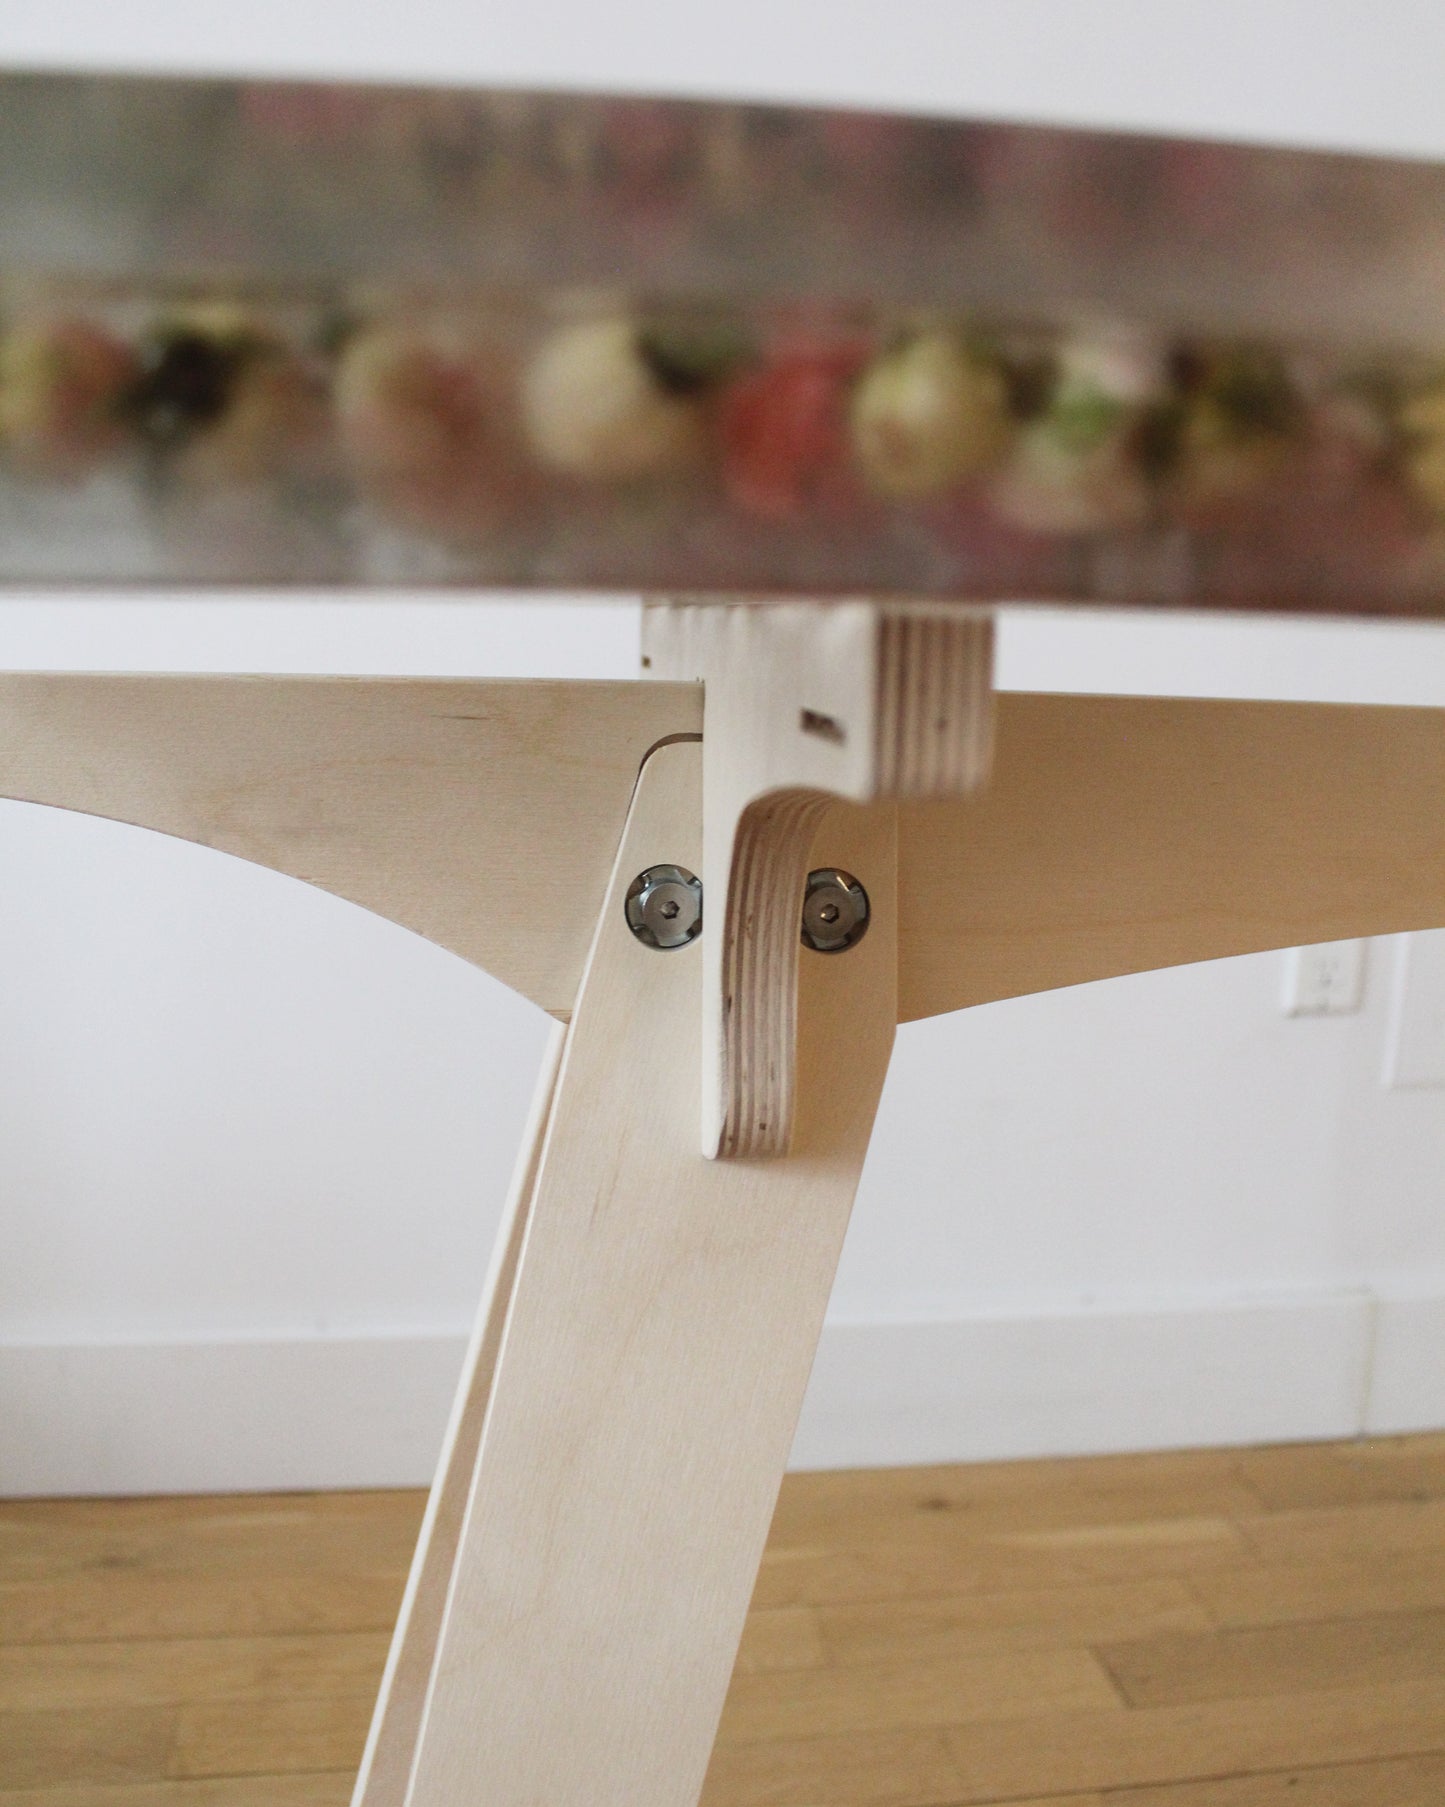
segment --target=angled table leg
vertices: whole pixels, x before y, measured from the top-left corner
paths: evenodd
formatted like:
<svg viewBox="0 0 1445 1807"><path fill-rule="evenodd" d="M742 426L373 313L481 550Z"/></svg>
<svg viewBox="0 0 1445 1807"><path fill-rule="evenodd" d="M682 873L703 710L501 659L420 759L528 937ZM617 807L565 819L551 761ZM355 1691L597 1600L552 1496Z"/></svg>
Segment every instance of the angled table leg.
<svg viewBox="0 0 1445 1807"><path fill-rule="evenodd" d="M566 1031L559 1023L549 1041L444 1442L395 1632L354 1795L355 1807L403 1807L420 1726L504 1328L535 1189L536 1177Z"/></svg>
<svg viewBox="0 0 1445 1807"><path fill-rule="evenodd" d="M836 807L820 829L815 855L863 877L874 905L869 935L845 954L804 959L799 1004L800 1108L791 1155L771 1162L706 1162L697 1150L702 990L698 949L650 950L629 933L622 904L630 877L652 863L700 866L701 754L696 742L656 750L640 779L562 1059L406 1799L413 1807L691 1807L698 1797L812 1359L892 1043L896 1016L895 833L892 808Z"/></svg>

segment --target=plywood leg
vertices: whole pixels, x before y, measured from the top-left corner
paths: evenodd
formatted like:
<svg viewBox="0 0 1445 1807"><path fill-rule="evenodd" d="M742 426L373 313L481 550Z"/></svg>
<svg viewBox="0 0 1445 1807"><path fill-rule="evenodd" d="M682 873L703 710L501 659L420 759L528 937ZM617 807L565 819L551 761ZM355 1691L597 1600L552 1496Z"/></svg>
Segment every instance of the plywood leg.
<svg viewBox="0 0 1445 1807"><path fill-rule="evenodd" d="M809 1072L789 1156L771 1161L706 1162L697 1149L702 987L698 946L659 953L630 936L622 907L628 879L653 862L700 867L701 755L697 743L661 747L644 766L569 1033L492 1390L406 1802L415 1807L694 1807L701 1785L824 1312L893 1037L896 1014L895 833L892 807L837 806L822 822L813 856L855 872L869 887L874 912L868 936L843 956L808 955L800 967L798 1060Z"/></svg>
<svg viewBox="0 0 1445 1807"><path fill-rule="evenodd" d="M558 1024L549 1042L448 1428L395 1633L353 1799L353 1807L403 1807L482 1434L482 1429L534 1192L541 1152L566 1030Z"/></svg>

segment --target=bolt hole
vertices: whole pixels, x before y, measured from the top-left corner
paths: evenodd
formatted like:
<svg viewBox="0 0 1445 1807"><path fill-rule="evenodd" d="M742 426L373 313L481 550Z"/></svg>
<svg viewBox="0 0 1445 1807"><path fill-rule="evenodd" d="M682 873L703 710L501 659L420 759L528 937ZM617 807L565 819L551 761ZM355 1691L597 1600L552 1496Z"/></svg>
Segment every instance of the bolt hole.
<svg viewBox="0 0 1445 1807"><path fill-rule="evenodd" d="M802 732L835 745L843 745L846 741L846 730L843 724L834 717L805 707L800 713L799 724Z"/></svg>
<svg viewBox="0 0 1445 1807"><path fill-rule="evenodd" d="M679 904L675 901L667 901L662 904L660 912L663 917L668 920L674 920L679 914Z"/></svg>

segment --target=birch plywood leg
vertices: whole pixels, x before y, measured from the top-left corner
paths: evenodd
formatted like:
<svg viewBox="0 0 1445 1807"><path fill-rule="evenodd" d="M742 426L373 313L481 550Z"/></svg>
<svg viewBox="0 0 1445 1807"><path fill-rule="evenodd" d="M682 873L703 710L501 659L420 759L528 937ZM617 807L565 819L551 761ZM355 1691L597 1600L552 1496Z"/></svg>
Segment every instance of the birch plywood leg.
<svg viewBox="0 0 1445 1807"><path fill-rule="evenodd" d="M821 825L813 856L862 876L874 905L869 935L844 956L808 955L800 973L798 1061L821 1083L803 1087L791 1156L766 1162L708 1163L697 1150L702 990L699 947L655 952L630 936L622 907L628 879L650 863L700 864L701 752L695 743L660 748L644 767L570 1030L497 1370L407 1801L413 1807L686 1807L697 1800L813 1354L892 1042L895 1019L895 840L892 808L837 806Z"/></svg>
<svg viewBox="0 0 1445 1807"><path fill-rule="evenodd" d="M531 1205L565 1032L557 1026L547 1050L447 1432L353 1798L353 1807L403 1807L486 1413Z"/></svg>

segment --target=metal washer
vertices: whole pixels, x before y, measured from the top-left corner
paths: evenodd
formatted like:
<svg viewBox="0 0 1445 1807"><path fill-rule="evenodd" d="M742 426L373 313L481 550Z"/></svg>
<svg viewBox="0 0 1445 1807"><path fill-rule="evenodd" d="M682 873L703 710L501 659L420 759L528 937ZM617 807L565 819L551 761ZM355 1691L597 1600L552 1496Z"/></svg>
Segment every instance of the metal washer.
<svg viewBox="0 0 1445 1807"><path fill-rule="evenodd" d="M649 867L635 877L626 893L625 908L627 920L632 933L647 946L665 952L690 944L701 933L703 913L703 889L700 880L685 868L670 864L660 864Z"/></svg>
<svg viewBox="0 0 1445 1807"><path fill-rule="evenodd" d="M866 933L870 918L870 907L866 890L857 878L841 869L823 868L809 873L803 899L801 938L805 946L822 953L838 953L855 946Z"/></svg>

